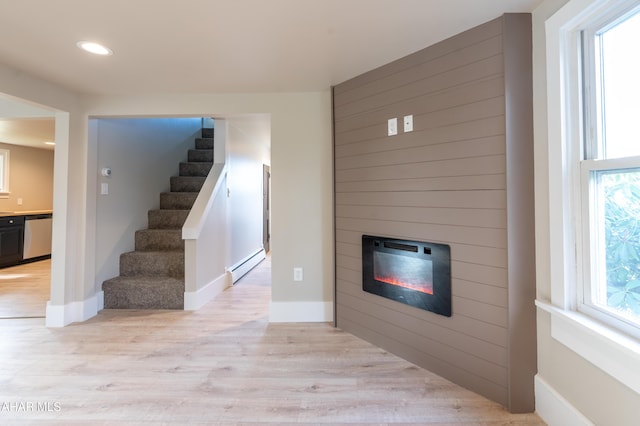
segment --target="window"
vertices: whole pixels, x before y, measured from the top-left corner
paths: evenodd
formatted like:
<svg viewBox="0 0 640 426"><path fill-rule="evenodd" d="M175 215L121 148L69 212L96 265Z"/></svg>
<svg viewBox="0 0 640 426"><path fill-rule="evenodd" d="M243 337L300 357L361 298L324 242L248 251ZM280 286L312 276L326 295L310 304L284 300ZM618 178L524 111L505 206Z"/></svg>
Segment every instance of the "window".
<svg viewBox="0 0 640 426"><path fill-rule="evenodd" d="M635 53L640 42L640 7L631 8L626 4L595 20L581 32L583 84L582 145L579 158L581 207L575 208L582 214L582 228L576 231L581 234L582 287L578 289L578 307L583 312L640 338L640 100L640 56Z"/></svg>
<svg viewBox="0 0 640 426"><path fill-rule="evenodd" d="M0 197L7 198L9 194L9 150L4 149L0 149Z"/></svg>
<svg viewBox="0 0 640 426"><path fill-rule="evenodd" d="M538 143L546 143L547 150L536 172L537 186L544 189L536 194L537 255L540 267L539 282L549 279L549 286L540 285L536 302L539 309L548 313L552 337L634 391L640 393L640 321L632 306L638 292L633 262L640 253L640 248L632 237L635 233L640 173L640 141L634 134L640 115L633 102L639 98L638 83L633 77L640 75L635 56L640 40L630 34L638 25L640 0L570 0L545 22L546 67L543 72L534 68L539 80L546 79L546 111L543 122L546 126L547 138ZM539 173L548 165L548 175Z"/></svg>

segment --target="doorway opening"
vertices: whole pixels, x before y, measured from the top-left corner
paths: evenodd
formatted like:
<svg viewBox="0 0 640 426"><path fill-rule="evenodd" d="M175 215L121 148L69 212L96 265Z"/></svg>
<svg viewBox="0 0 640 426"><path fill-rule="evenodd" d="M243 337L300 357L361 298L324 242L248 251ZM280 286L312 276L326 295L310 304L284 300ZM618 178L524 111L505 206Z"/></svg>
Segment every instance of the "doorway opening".
<svg viewBox="0 0 640 426"><path fill-rule="evenodd" d="M0 220L6 221L5 233L7 240L0 255L0 318L42 318L46 316L47 302L52 298L51 221L54 199L55 143L66 144L66 140L56 137L58 114L53 109L0 93L0 147L6 156L2 172L7 177L3 184L8 186L0 196ZM40 222L47 222L47 227L42 227ZM32 220L46 217L46 220Z"/></svg>

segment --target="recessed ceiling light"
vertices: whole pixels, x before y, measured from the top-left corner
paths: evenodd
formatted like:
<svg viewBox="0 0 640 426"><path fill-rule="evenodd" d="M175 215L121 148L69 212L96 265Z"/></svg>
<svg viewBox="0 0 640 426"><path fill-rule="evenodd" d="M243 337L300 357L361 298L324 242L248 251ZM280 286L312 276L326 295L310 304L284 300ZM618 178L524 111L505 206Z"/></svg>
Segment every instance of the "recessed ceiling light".
<svg viewBox="0 0 640 426"><path fill-rule="evenodd" d="M112 50L98 43L87 41L81 41L77 43L78 47L88 52L95 54L104 56L108 56L113 54Z"/></svg>

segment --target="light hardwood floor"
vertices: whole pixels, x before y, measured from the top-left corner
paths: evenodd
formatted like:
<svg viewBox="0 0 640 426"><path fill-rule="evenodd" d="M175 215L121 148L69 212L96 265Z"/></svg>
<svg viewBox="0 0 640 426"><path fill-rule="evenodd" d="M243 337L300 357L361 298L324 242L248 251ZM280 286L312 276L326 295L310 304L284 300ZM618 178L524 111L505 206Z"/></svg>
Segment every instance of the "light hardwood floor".
<svg viewBox="0 0 640 426"><path fill-rule="evenodd" d="M50 278L51 260L43 260L27 264L0 269L0 319L6 318L27 317L44 317L46 310L46 303L50 297Z"/></svg>
<svg viewBox="0 0 640 426"><path fill-rule="evenodd" d="M327 324L268 324L268 305L270 298L268 259L240 281L197 312L112 310L101 312L91 320L59 329L46 329L42 319L0 320L0 424L208 424L376 424L431 425L435 424L502 425L543 425L537 415L510 415L502 407Z"/></svg>

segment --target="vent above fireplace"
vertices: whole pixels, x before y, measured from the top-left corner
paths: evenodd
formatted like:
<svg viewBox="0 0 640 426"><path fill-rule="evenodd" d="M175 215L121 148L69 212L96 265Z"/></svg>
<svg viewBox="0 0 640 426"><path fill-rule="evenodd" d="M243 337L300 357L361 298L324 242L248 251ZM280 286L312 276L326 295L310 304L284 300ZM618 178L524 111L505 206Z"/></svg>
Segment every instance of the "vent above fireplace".
<svg viewBox="0 0 640 426"><path fill-rule="evenodd" d="M364 291L397 301L405 304L446 316L451 316L451 287L450 246L442 244L407 240L401 240L375 236L362 235L363 288Z"/></svg>

